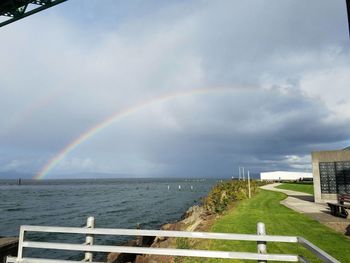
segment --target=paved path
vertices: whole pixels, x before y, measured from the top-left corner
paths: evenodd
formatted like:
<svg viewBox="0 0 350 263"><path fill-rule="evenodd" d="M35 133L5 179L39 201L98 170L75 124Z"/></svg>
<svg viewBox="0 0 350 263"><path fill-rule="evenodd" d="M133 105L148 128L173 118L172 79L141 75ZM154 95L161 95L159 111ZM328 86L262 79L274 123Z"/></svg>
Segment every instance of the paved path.
<svg viewBox="0 0 350 263"><path fill-rule="evenodd" d="M274 188L280 184L278 183L263 186L262 189L268 190L285 193L289 196L280 203L291 209L300 213L302 213L337 231L350 236L350 219L346 219L330 215L328 207L326 204L322 204L314 203L314 198L312 195L305 193L289 190Z"/></svg>

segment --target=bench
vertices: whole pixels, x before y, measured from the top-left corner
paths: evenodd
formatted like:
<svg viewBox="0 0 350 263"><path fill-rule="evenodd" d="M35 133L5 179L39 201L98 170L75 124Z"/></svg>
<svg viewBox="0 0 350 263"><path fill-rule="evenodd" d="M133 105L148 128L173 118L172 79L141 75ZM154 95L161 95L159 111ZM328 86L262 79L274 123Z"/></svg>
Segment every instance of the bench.
<svg viewBox="0 0 350 263"><path fill-rule="evenodd" d="M338 197L338 203L327 203L331 211L331 214L335 216L346 218L347 218L348 214L349 214L347 210L346 212L346 209L350 209L350 194L339 194Z"/></svg>

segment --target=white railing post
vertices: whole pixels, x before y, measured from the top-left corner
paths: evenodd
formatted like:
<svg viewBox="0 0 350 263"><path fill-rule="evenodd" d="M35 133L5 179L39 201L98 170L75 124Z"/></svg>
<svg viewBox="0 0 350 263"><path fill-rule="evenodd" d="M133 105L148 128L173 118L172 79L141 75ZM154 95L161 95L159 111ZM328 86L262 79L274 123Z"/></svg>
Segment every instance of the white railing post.
<svg viewBox="0 0 350 263"><path fill-rule="evenodd" d="M93 217L88 217L87 222L86 228L94 228L95 226L95 218ZM91 252L85 252L85 257L83 261L86 262L92 262L93 258L93 253ZM94 239L93 235L87 235L86 238L85 244L88 245L93 245L94 241Z"/></svg>
<svg viewBox="0 0 350 263"><path fill-rule="evenodd" d="M17 257L7 257L7 263L16 263L20 262L27 263L43 263L54 262L77 263L83 261L88 262L92 262L94 253L102 252L107 253L144 254L175 256L229 259L254 260L260 262L274 261L283 262L307 262L301 255L283 254L267 254L267 242L299 243L324 262L331 263L340 263L340 262L307 240L301 237L289 236L281 236L267 235L264 223L259 222L257 225L257 234L234 234L180 231L152 230L117 229L105 228L95 228L94 217L89 217L87 223L87 227L61 227L39 226L21 226L20 233L20 249ZM184 238L228 240L257 242L257 253L246 252L199 250L146 247L115 246L105 245L94 245L94 235L142 236L155 237L153 236ZM33 258L23 257L23 248L28 249L37 249L60 250L73 251L85 253L85 257L82 261L62 260L51 260L40 258ZM24 235L28 232L75 234L86 235L86 243L82 244L68 243L43 242L27 240L24 240Z"/></svg>
<svg viewBox="0 0 350 263"><path fill-rule="evenodd" d="M267 241L257 241L257 250L259 254L265 254L267 253L266 242ZM261 222L260 222L258 223L257 224L257 234L260 235L266 235L265 224ZM258 263L263 263L268 262L265 260L258 260Z"/></svg>
<svg viewBox="0 0 350 263"><path fill-rule="evenodd" d="M17 257L20 261L22 259L23 255L23 244L25 236L25 232L23 227L21 225L20 230L19 238L18 249Z"/></svg>

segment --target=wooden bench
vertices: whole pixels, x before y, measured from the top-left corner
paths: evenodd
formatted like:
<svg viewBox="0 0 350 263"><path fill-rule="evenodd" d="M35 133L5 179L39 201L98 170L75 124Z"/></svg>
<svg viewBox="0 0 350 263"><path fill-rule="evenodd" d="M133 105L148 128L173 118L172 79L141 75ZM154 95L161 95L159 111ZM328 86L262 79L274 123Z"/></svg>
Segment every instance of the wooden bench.
<svg viewBox="0 0 350 263"><path fill-rule="evenodd" d="M346 212L346 209L350 209L350 194L339 194L338 197L338 203L327 203L330 208L331 212L332 215L340 217L347 218L348 214L349 214L347 210Z"/></svg>

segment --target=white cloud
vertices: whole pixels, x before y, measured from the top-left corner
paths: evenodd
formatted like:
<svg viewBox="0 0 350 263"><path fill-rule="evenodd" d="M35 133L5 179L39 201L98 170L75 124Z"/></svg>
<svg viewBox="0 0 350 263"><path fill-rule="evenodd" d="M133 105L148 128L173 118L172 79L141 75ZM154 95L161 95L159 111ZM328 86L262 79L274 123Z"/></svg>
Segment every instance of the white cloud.
<svg viewBox="0 0 350 263"><path fill-rule="evenodd" d="M62 172L74 173L74 172L78 171L89 172L99 170L100 167L97 166L91 158L85 158L83 159L75 157L71 157L73 158L65 158L58 164L57 168Z"/></svg>
<svg viewBox="0 0 350 263"><path fill-rule="evenodd" d="M285 160L286 164L292 168L300 170L311 171L311 156L309 155L300 156L296 155L287 155L286 157L285 155Z"/></svg>
<svg viewBox="0 0 350 263"><path fill-rule="evenodd" d="M2 165L1 170L2 171L13 171L11 170L17 171L19 169L25 168L28 163L28 161L24 160L11 160L9 163L5 164Z"/></svg>
<svg viewBox="0 0 350 263"><path fill-rule="evenodd" d="M316 100L322 101L333 114L332 118L335 118L341 121L350 121L350 99L349 101L350 93L349 87L350 79L350 64L342 67L330 67L327 69L314 72L310 72L303 77L300 82L300 86L305 95Z"/></svg>

